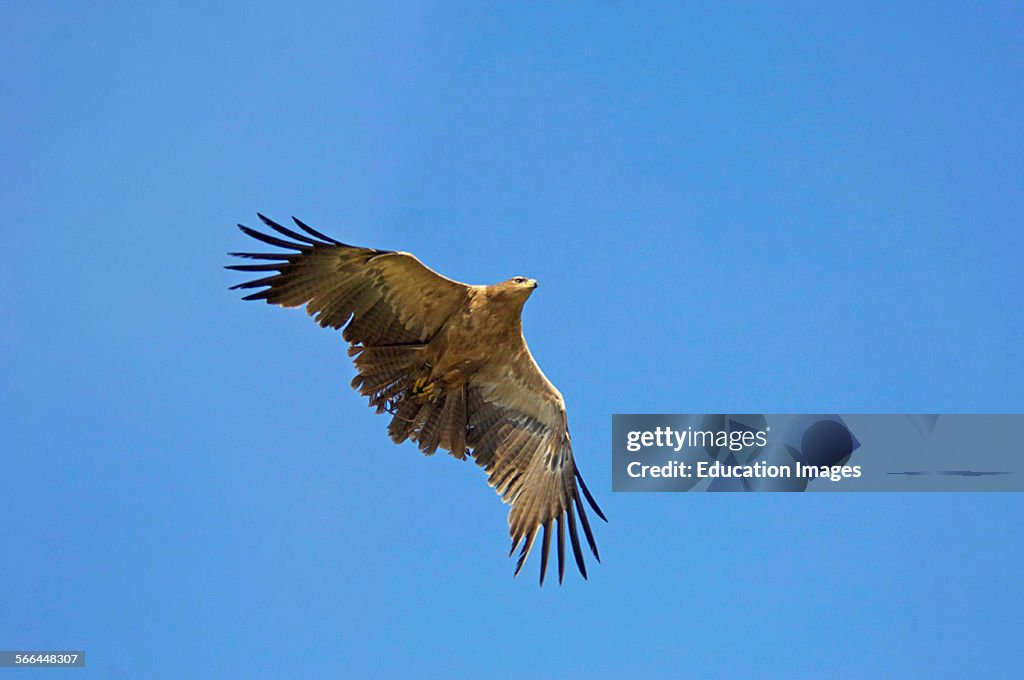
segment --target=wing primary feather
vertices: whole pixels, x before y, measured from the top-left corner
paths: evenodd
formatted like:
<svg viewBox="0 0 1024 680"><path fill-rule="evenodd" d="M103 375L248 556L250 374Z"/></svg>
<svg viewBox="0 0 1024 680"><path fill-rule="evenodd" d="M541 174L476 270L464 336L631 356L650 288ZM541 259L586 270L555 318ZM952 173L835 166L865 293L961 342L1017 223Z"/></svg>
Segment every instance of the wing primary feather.
<svg viewBox="0 0 1024 680"><path fill-rule="evenodd" d="M290 260L293 255L291 254L279 253L253 253L231 252L227 255L241 258L254 259L278 260L285 261Z"/></svg>
<svg viewBox="0 0 1024 680"><path fill-rule="evenodd" d="M292 219L298 227L315 237L336 245L348 247L353 247L343 243L332 238L307 225L297 218L292 215Z"/></svg>
<svg viewBox="0 0 1024 680"><path fill-rule="evenodd" d="M589 504L600 518L606 522L608 521L589 491L577 467L574 470L576 479L577 479L584 494Z"/></svg>
<svg viewBox="0 0 1024 680"><path fill-rule="evenodd" d="M283 235L315 246L324 244L307 236L294 231L277 223L258 212L257 215L263 223L272 229Z"/></svg>
<svg viewBox="0 0 1024 680"><path fill-rule="evenodd" d="M517 564L514 576L518 576L532 547L532 545L536 537L537 527L533 527L525 536L523 544Z"/></svg>
<svg viewBox="0 0 1024 680"><path fill-rule="evenodd" d="M238 225L241 231L247 235L253 238L268 244L284 248L302 251L308 248L302 245L283 240L273 236L268 235L250 228L243 225Z"/></svg>
<svg viewBox="0 0 1024 680"><path fill-rule="evenodd" d="M240 265L228 265L223 268L236 271L251 272L274 271L279 271L287 265L276 263L268 263L266 264Z"/></svg>
<svg viewBox="0 0 1024 680"><path fill-rule="evenodd" d="M255 288L265 286L272 286L275 281L278 277L278 275L273 275L275 276L266 277L259 279L244 282L231 287L230 290Z"/></svg>
<svg viewBox="0 0 1024 680"><path fill-rule="evenodd" d="M543 586L548 560L551 542L551 521L549 518L543 525L543 537L541 557L539 585Z"/></svg>
<svg viewBox="0 0 1024 680"><path fill-rule="evenodd" d="M596 544L585 511L584 507L581 502L578 494L575 494L573 499L580 518L581 523L590 548L598 562L600 562L600 558Z"/></svg>
<svg viewBox="0 0 1024 680"><path fill-rule="evenodd" d="M565 549L564 513L557 516L557 552L558 562L559 584L562 584L564 575Z"/></svg>
<svg viewBox="0 0 1024 680"><path fill-rule="evenodd" d="M245 296L241 298L244 301L254 301L268 298L272 291L271 289L267 289L262 291Z"/></svg>
<svg viewBox="0 0 1024 680"><path fill-rule="evenodd" d="M586 568L579 540L573 505L569 504L567 507L567 522L569 530L570 539L573 550L574 556L578 569L583 577L587 580L587 575Z"/></svg>

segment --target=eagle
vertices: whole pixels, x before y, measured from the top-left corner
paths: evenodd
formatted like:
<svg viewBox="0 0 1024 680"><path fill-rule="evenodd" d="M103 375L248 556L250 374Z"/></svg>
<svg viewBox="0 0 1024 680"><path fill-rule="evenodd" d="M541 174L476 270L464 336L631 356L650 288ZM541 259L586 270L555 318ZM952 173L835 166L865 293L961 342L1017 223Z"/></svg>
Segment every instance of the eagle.
<svg viewBox="0 0 1024 680"><path fill-rule="evenodd" d="M602 520L607 520L588 489L574 461L563 396L538 367L523 337L521 313L538 283L521 275L493 285L466 285L435 272L410 253L353 246L338 241L292 217L299 232L256 214L275 235L239 224L242 233L285 252L260 253L238 252L229 255L263 263L230 265L226 269L262 273L262 277L233 286L232 290L260 289L242 298L285 307L302 307L322 327L341 329L357 373L351 383L377 412L391 415L388 433L396 445L410 439L428 457L440 449L461 460L471 457L488 475L488 483L510 507L508 522L512 544L510 558L521 545L514 575L519 573L541 533L540 584L544 583L552 537L556 533L559 584L564 577L566 528L579 573L588 578L577 526L577 520L596 561L601 561L581 496Z"/></svg>

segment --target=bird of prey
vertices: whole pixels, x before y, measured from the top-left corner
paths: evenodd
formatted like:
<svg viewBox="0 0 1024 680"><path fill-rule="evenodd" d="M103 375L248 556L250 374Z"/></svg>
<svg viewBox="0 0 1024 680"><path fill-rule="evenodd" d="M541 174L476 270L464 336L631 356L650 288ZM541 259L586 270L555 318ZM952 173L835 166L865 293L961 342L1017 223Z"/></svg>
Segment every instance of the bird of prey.
<svg viewBox="0 0 1024 680"><path fill-rule="evenodd" d="M468 455L488 473L488 482L511 508L508 517L512 545L510 557L521 544L515 575L520 571L542 529L540 584L544 582L552 535L556 534L559 582L564 576L566 528L578 570L585 579L587 574L577 528L577 518L594 557L601 561L580 493L601 519L606 519L585 484L574 461L563 397L536 364L522 334L521 311L538 283L521 275L491 286L462 284L436 273L410 253L351 246L335 240L293 218L299 232L257 214L262 222L281 237L238 225L250 237L286 252L229 254L265 263L232 265L227 269L268 274L231 289L261 289L242 298L287 307L303 307L320 326L342 330L357 372L352 384L379 413L390 413L389 435L396 444L410 439L428 456L441 449L462 460Z"/></svg>

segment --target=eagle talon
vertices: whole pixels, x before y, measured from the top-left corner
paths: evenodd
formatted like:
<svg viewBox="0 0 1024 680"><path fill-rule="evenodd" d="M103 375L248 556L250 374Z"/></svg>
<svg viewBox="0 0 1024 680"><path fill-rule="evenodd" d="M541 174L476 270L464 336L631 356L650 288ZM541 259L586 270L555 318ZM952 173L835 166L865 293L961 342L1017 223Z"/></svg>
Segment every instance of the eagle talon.
<svg viewBox="0 0 1024 680"><path fill-rule="evenodd" d="M439 390L436 389L436 382L430 381L428 376L423 376L415 380L412 390L412 394L419 397L423 397L433 403L438 401L439 397Z"/></svg>

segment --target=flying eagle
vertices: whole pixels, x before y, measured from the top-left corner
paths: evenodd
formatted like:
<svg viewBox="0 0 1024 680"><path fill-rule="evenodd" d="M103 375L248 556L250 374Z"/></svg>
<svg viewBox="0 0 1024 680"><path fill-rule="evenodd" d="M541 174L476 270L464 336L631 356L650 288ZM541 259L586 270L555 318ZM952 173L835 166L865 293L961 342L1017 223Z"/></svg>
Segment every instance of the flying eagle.
<svg viewBox="0 0 1024 680"><path fill-rule="evenodd" d="M508 519L512 545L510 557L521 544L515 575L521 570L539 532L543 528L539 583L544 581L552 535L556 531L559 583L564 576L566 527L579 573L587 575L577 529L577 516L594 557L601 561L579 491L600 518L606 519L585 484L574 462L563 397L534 361L522 333L521 311L538 282L519 276L491 286L465 285L434 272L409 253L351 246L332 239L292 217L302 234L257 214L265 225L291 241L238 225L250 237L291 252L229 254L268 262L227 266L228 270L272 273L265 277L239 284L231 289L262 289L243 298L286 307L304 307L321 327L341 328L358 374L350 384L369 400L369 405L392 416L388 431L395 444L411 439L428 456L443 448L462 461L469 454L488 475L488 482L511 508Z"/></svg>

